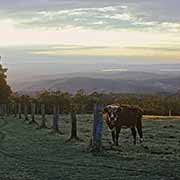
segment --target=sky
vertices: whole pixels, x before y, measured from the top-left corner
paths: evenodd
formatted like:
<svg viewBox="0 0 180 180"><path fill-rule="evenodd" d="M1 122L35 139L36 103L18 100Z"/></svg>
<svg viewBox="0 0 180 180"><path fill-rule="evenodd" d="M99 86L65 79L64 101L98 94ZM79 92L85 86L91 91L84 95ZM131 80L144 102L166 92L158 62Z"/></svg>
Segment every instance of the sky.
<svg viewBox="0 0 180 180"><path fill-rule="evenodd" d="M74 57L79 57L75 63L82 62L86 64L90 63L89 57L92 57L92 61L97 62L99 58L101 62L107 62L108 57L110 62L130 63L180 63L180 13L179 9L180 5L180 0L89 0L33 0L29 1L25 0L0 0L0 54L9 64L13 64L19 60L25 64L30 59L35 59L39 62L46 58L50 61L57 60L62 57L69 57L70 61L64 58L64 62L71 63Z"/></svg>
<svg viewBox="0 0 180 180"><path fill-rule="evenodd" d="M57 55L84 55L121 56L129 56L133 55L144 56L159 56L165 58L169 58L170 57L179 59L180 55L180 13L179 9L180 5L180 0L104 0L100 1L92 0L33 0L29 1L21 0L8 0L4 1L0 0L0 46L12 46L47 45L51 45L50 49L44 49L37 51L33 51L32 54Z"/></svg>

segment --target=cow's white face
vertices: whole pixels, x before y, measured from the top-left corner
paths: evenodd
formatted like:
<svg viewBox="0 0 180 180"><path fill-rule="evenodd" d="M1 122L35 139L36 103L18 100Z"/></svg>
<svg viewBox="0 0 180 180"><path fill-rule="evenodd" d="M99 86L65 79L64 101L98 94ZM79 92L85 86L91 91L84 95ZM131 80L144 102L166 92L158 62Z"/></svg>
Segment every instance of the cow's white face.
<svg viewBox="0 0 180 180"><path fill-rule="evenodd" d="M117 111L118 111L119 106L113 105L108 105L107 107L109 119L110 122L115 122L117 119L118 115Z"/></svg>

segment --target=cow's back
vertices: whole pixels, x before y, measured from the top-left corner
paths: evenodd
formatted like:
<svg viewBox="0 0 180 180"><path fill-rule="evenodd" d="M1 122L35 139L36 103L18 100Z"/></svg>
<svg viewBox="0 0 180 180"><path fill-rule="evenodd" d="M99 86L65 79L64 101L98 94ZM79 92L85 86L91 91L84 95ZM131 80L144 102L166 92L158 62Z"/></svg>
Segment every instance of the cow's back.
<svg viewBox="0 0 180 180"><path fill-rule="evenodd" d="M136 126L141 120L143 112L141 108L134 106L125 105L121 105L120 108L121 109L118 114L117 126L127 128L131 128Z"/></svg>

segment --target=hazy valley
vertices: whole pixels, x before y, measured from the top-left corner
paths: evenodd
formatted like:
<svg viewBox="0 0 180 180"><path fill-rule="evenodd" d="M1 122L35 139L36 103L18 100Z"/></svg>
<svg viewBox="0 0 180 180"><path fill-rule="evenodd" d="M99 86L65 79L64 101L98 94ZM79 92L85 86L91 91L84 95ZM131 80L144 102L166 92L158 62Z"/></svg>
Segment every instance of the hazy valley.
<svg viewBox="0 0 180 180"><path fill-rule="evenodd" d="M114 67L110 69L107 68L101 71L89 72L83 72L63 73L55 74L51 73L47 74L32 75L26 78L13 81L9 82L16 91L29 93L41 91L45 89L50 90L58 90L67 91L71 93L75 92L79 89L84 89L88 93L95 91L101 92L126 93L140 93L144 94L155 93L176 93L180 88L180 71L178 71L179 65L143 65L136 66L130 65L128 66Z"/></svg>

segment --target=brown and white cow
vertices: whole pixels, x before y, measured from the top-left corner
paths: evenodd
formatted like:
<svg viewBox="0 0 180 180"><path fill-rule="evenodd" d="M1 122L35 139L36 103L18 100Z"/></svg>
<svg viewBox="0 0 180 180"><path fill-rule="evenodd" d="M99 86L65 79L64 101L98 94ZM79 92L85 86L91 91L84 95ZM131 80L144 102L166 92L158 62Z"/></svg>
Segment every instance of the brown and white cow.
<svg viewBox="0 0 180 180"><path fill-rule="evenodd" d="M109 105L105 107L104 112L104 117L105 121L109 128L111 130L113 143L118 146L118 141L121 128L131 128L132 133L134 140L134 144L136 144L136 128L137 130L140 138L140 142L144 141L143 140L142 126L142 122L143 110L140 108L135 106L123 105L113 104L115 105Z"/></svg>

